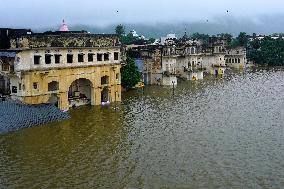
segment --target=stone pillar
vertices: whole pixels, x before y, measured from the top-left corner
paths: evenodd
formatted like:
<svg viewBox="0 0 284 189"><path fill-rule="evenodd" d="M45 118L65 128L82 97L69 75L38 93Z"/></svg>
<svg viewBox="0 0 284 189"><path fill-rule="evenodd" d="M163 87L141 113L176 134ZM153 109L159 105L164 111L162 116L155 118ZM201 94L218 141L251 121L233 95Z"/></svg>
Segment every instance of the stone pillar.
<svg viewBox="0 0 284 189"><path fill-rule="evenodd" d="M91 90L91 105L94 105L92 106L96 105L96 97L97 99L96 91L95 87L92 87Z"/></svg>
<svg viewBox="0 0 284 189"><path fill-rule="evenodd" d="M64 93L60 93L59 98L59 109L62 110L69 110L69 105L68 96L68 92L62 92Z"/></svg>
<svg viewBox="0 0 284 189"><path fill-rule="evenodd" d="M102 53L102 61L106 61L104 59L104 53Z"/></svg>
<svg viewBox="0 0 284 189"><path fill-rule="evenodd" d="M113 86L109 88L109 98L110 102L115 102L115 86Z"/></svg>
<svg viewBox="0 0 284 189"><path fill-rule="evenodd" d="M116 101L120 102L121 100L121 85L116 85L116 91L114 92L118 92L116 94Z"/></svg>
<svg viewBox="0 0 284 189"><path fill-rule="evenodd" d="M101 103L101 89L100 88L96 88L95 90L94 88L94 92L95 96L94 94L95 98L95 102L94 100L95 104L96 105L100 105Z"/></svg>

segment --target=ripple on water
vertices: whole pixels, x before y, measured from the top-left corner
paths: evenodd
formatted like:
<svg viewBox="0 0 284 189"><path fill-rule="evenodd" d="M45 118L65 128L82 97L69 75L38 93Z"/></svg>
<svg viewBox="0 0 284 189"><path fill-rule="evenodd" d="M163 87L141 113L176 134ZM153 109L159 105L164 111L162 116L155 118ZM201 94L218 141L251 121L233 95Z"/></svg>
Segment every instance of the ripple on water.
<svg viewBox="0 0 284 189"><path fill-rule="evenodd" d="M31 128L18 132L0 136L0 188L26 188L35 187L52 188L65 187L128 188L281 188L284 184L284 165L283 161L284 153L284 76L283 71L274 70L270 71L261 70L257 72L233 73L223 78L208 78L203 81L193 82L180 82L173 97L171 88L156 86L146 87L145 91L131 91L123 95L123 103L117 104L116 111L113 106L105 108L97 107L93 108L87 107L80 108L71 112L72 119L57 123L49 124L43 127Z"/></svg>

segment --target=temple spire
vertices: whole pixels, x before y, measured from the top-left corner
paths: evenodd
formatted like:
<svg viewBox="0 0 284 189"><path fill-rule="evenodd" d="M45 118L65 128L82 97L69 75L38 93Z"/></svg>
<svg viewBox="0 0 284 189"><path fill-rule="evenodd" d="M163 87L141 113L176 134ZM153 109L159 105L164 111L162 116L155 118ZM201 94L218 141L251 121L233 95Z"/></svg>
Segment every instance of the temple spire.
<svg viewBox="0 0 284 189"><path fill-rule="evenodd" d="M187 35L187 29L185 25L185 30L183 38L182 36L183 41L187 41L189 39Z"/></svg>
<svg viewBox="0 0 284 189"><path fill-rule="evenodd" d="M67 24L66 25L64 18L63 21L60 27L59 31L64 32L70 31L69 30Z"/></svg>

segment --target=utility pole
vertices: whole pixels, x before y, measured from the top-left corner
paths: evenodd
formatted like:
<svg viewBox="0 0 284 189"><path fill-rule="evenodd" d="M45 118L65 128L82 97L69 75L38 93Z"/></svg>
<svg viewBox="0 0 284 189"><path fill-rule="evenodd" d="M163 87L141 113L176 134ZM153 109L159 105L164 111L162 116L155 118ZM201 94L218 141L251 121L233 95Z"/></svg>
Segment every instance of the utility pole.
<svg viewBox="0 0 284 189"><path fill-rule="evenodd" d="M175 89L175 85L174 87L175 84L175 81L172 81L173 87L173 97L174 95L175 90L174 92Z"/></svg>
<svg viewBox="0 0 284 189"><path fill-rule="evenodd" d="M116 100L117 102L116 97L117 99L117 94L118 92L116 90L115 95L115 112L117 108L116 107Z"/></svg>

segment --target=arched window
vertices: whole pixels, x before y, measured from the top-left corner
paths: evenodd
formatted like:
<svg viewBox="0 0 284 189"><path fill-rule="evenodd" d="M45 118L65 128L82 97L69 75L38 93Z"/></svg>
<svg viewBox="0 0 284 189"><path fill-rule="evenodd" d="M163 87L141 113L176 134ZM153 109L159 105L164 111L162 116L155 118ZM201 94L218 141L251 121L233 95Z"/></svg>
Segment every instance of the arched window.
<svg viewBox="0 0 284 189"><path fill-rule="evenodd" d="M238 58L238 63L240 63L240 58Z"/></svg>
<svg viewBox="0 0 284 189"><path fill-rule="evenodd" d="M192 47L191 50L191 54L194 54L194 47Z"/></svg>
<svg viewBox="0 0 284 189"><path fill-rule="evenodd" d="M109 76L104 76L102 77L101 78L101 85L109 84Z"/></svg>
<svg viewBox="0 0 284 189"><path fill-rule="evenodd" d="M59 83L57 81L53 81L49 83L48 84L48 91L55 91L59 90Z"/></svg>

